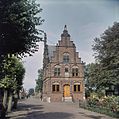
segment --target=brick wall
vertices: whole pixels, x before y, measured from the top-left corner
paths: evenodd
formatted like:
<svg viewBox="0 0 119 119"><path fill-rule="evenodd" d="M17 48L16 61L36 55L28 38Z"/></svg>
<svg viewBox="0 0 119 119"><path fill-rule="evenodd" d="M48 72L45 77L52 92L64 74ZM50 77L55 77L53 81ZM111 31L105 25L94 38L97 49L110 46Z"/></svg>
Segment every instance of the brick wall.
<svg viewBox="0 0 119 119"><path fill-rule="evenodd" d="M44 81L43 86L44 84L43 90L45 97L50 97L50 101L54 101L52 102L58 101L62 101L63 96L64 92L64 85L67 84L70 86L70 93L74 101L81 100L83 99L84 94L85 90L84 85L84 63L82 62L78 52L76 52L76 47L74 43L70 39L70 35L68 33L65 26L65 28L62 35L61 34L61 39L55 47L56 47L55 51L53 51L53 55L50 59L50 61L47 65L47 66L44 71L45 72ZM55 83L59 84L60 90L60 91L56 93L52 92L52 85ZM80 92L75 93L73 87L75 83L79 83L80 85ZM69 57L69 61L68 63L64 63L63 60L63 55L66 53L68 53ZM78 76L73 76L72 73L72 68L73 68L76 67L79 69ZM60 69L60 74L59 76L55 76L54 74L54 70L57 65ZM66 68L68 68L68 72L66 76L65 69Z"/></svg>

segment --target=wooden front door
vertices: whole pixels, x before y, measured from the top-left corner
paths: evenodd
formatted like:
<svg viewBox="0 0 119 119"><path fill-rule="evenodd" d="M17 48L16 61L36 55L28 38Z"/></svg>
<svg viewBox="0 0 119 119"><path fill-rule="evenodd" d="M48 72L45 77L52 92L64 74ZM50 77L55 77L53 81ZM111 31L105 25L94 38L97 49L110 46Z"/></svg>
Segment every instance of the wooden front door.
<svg viewBox="0 0 119 119"><path fill-rule="evenodd" d="M64 85L64 97L70 97L70 85L66 84L68 85Z"/></svg>

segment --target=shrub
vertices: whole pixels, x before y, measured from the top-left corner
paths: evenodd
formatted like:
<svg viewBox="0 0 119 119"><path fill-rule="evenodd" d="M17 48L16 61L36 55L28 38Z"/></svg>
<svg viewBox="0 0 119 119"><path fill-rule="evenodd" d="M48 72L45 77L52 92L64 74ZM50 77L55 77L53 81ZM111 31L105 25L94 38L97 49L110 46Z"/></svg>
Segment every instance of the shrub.
<svg viewBox="0 0 119 119"><path fill-rule="evenodd" d="M112 96L104 97L100 99L96 94L92 94L94 95L90 95L92 96L88 98L86 102L85 100L85 104L83 101L82 105L80 101L80 105L82 106L79 106L87 109L88 109L92 111L97 111L95 112L106 114L110 116L117 117L119 117L119 96L115 97L117 96Z"/></svg>

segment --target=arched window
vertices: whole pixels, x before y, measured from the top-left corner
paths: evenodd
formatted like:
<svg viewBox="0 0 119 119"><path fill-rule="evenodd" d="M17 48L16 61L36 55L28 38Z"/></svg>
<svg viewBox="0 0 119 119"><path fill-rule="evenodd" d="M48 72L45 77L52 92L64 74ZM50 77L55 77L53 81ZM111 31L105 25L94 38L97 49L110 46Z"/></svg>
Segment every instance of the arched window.
<svg viewBox="0 0 119 119"><path fill-rule="evenodd" d="M69 63L69 54L68 53L64 53L63 56L63 63Z"/></svg>
<svg viewBox="0 0 119 119"><path fill-rule="evenodd" d="M54 76L60 76L60 66L55 66L54 71Z"/></svg>
<svg viewBox="0 0 119 119"><path fill-rule="evenodd" d="M73 67L72 70L72 75L73 77L78 76L79 76L79 71L78 67Z"/></svg>

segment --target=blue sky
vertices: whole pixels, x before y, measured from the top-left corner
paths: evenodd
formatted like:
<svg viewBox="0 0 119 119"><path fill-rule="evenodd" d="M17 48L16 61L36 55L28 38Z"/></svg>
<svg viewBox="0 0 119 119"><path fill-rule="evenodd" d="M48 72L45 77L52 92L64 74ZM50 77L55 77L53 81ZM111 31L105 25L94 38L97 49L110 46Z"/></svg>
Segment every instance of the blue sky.
<svg viewBox="0 0 119 119"><path fill-rule="evenodd" d="M52 45L56 44L59 39L60 41L60 36L64 28L65 23L66 24L68 28L69 33L71 36L71 40L73 40L75 44L80 56L82 59L82 61L86 62L86 64L93 62L94 62L94 60L92 48L93 40L95 37L99 37L109 26L112 26L115 21L119 22L119 0L37 0L38 4L39 2L43 10L41 14L40 14L43 19L45 19L45 21L42 26L38 28L43 30L47 33L48 39L48 44L52 44ZM35 87L35 80L37 77L37 69L42 68L43 50L43 43L39 43L39 51L32 56L34 57L28 57L23 59L24 61L24 65L26 69L26 73L24 81L24 86L27 90L28 89L32 87Z"/></svg>

